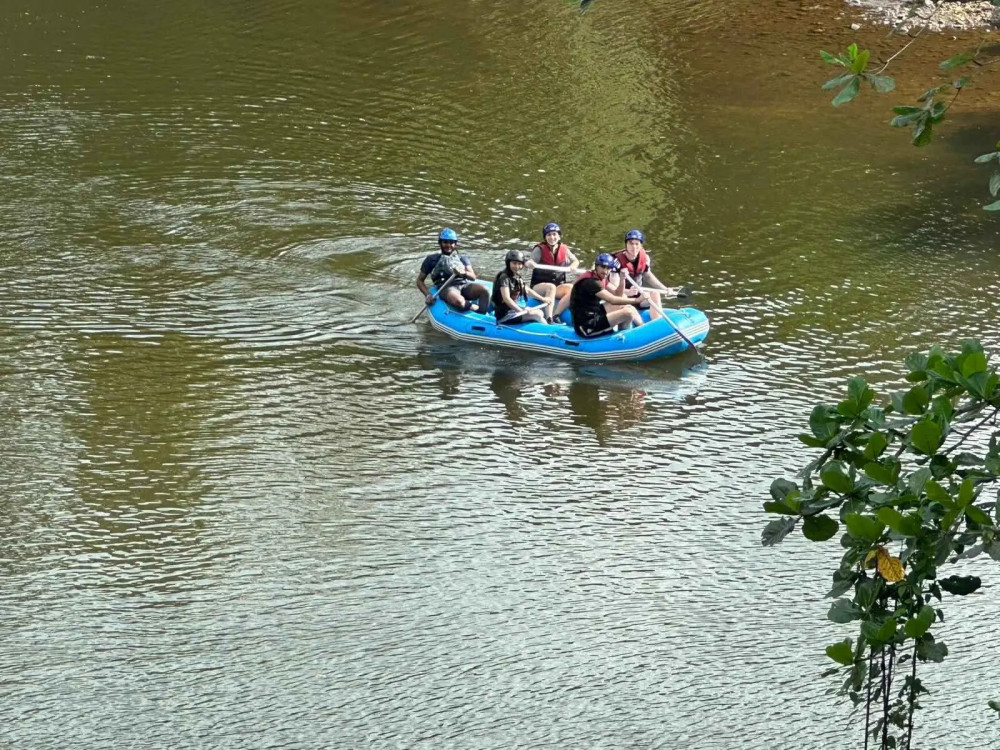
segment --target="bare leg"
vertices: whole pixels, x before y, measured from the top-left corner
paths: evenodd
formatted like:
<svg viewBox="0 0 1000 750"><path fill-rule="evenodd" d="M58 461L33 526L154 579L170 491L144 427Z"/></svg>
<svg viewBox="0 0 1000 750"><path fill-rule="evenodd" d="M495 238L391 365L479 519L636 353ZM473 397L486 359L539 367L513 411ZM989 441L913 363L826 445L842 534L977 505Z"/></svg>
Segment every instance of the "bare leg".
<svg viewBox="0 0 1000 750"><path fill-rule="evenodd" d="M440 294L440 298L444 299L450 306L458 310L464 310L466 305L466 300L461 291L453 287L448 287Z"/></svg>
<svg viewBox="0 0 1000 750"><path fill-rule="evenodd" d="M567 309L569 305L572 288L572 284L561 284L555 291L555 295L559 300L552 317L559 317Z"/></svg>
<svg viewBox="0 0 1000 750"><path fill-rule="evenodd" d="M621 326L623 330L635 326L637 327L642 325L642 318L636 309L631 306L624 306L606 312L607 317L610 324Z"/></svg>

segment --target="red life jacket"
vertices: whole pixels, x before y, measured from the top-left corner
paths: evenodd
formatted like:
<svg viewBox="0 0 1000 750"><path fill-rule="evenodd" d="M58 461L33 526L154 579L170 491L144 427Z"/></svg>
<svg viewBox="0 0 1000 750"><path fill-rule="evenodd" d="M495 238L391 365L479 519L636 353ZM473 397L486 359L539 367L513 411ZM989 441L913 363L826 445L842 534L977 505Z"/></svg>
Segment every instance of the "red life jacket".
<svg viewBox="0 0 1000 750"><path fill-rule="evenodd" d="M540 262L545 265L556 265L561 266L566 265L566 260L568 248L565 244L561 243L557 246L555 254L553 254L552 248L545 242L535 245L540 251Z"/></svg>
<svg viewBox="0 0 1000 750"><path fill-rule="evenodd" d="M642 284L642 275L649 271L650 268L648 255L644 249L640 249L634 261L629 261L627 258L626 250L622 250L615 254L615 258L619 261L623 270L627 270L631 277L638 283Z"/></svg>
<svg viewBox="0 0 1000 750"><path fill-rule="evenodd" d="M553 255L551 246L544 242L534 246L540 251L540 263L547 265L556 265L561 266L566 265L568 250L567 246L561 242ZM566 283L566 273L540 269L533 269L530 283L532 287L541 283L551 283L558 286Z"/></svg>

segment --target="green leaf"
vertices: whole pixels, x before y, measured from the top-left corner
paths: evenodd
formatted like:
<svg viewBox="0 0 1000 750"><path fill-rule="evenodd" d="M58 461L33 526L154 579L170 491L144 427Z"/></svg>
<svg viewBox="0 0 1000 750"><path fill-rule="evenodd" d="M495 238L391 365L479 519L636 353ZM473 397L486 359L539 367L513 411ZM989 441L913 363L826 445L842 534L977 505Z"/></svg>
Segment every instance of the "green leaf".
<svg viewBox="0 0 1000 750"><path fill-rule="evenodd" d="M856 74L862 73L866 67L870 56L870 50L861 50L856 56L852 56L852 62L851 71Z"/></svg>
<svg viewBox="0 0 1000 750"><path fill-rule="evenodd" d="M838 432L839 426L835 420L831 415L831 409L828 405L822 404L818 404L812 411L810 415L810 428L815 436L826 443Z"/></svg>
<svg viewBox="0 0 1000 750"><path fill-rule="evenodd" d="M933 623L935 614L933 609L928 605L923 605L915 617L909 619L904 626L904 630L907 636L914 638L918 638L924 635Z"/></svg>
<svg viewBox="0 0 1000 750"><path fill-rule="evenodd" d="M915 514L910 514L904 515L894 508L885 505L876 512L876 517L894 531L906 537L914 537L919 535L922 525L919 515Z"/></svg>
<svg viewBox="0 0 1000 750"><path fill-rule="evenodd" d="M944 70L949 70L965 64L974 59L975 54L967 51L958 54L947 60L940 63L940 68Z"/></svg>
<svg viewBox="0 0 1000 750"><path fill-rule="evenodd" d="M956 89L961 89L967 86L972 79L968 76L963 76L958 79L952 82L952 86Z"/></svg>
<svg viewBox="0 0 1000 750"><path fill-rule="evenodd" d="M761 542L763 546L773 546L779 543L789 533L793 530L796 524L796 519L792 518L783 518L769 522L762 531Z"/></svg>
<svg viewBox="0 0 1000 750"><path fill-rule="evenodd" d="M985 353L981 351L973 351L964 357L961 368L963 376L969 377L975 374L988 371L988 363ZM997 191L993 187L993 183L995 179L1000 190L1000 172L995 172L991 179L991 191L995 196Z"/></svg>
<svg viewBox="0 0 1000 750"><path fill-rule="evenodd" d="M925 487L927 492L928 498L933 502L941 503L947 508L954 506L954 501L950 493L946 490L936 481L930 480L925 483Z"/></svg>
<svg viewBox="0 0 1000 750"><path fill-rule="evenodd" d="M933 455L940 446L942 437L940 428L934 421L926 420L917 423L913 428L911 434L911 444L918 450L927 455Z"/></svg>
<svg viewBox="0 0 1000 750"><path fill-rule="evenodd" d="M933 138L933 127L929 116L920 120L915 127L915 130L911 140L913 145L919 147L927 145Z"/></svg>
<svg viewBox="0 0 1000 750"><path fill-rule="evenodd" d="M765 512L781 514L782 515L797 515L798 511L784 501L772 501L763 503L763 508Z"/></svg>
<svg viewBox="0 0 1000 750"><path fill-rule="evenodd" d="M828 90L839 87L847 83L856 76L851 73L846 73L827 81L820 87L824 90Z"/></svg>
<svg viewBox="0 0 1000 750"><path fill-rule="evenodd" d="M996 197L1000 189L1000 171L995 171L991 176L989 182L989 189L992 196Z"/></svg>
<svg viewBox="0 0 1000 750"><path fill-rule="evenodd" d="M989 211L995 211L1000 210L1000 200L991 203L984 206L983 205L983 209Z"/></svg>
<svg viewBox="0 0 1000 750"><path fill-rule="evenodd" d="M958 507L963 509L972 502L974 495L974 487L972 479L968 477L966 477L960 486L957 499Z"/></svg>
<svg viewBox="0 0 1000 750"><path fill-rule="evenodd" d="M896 483L900 469L899 462L889 458L886 463L876 462L869 462L864 467L865 474L875 481L882 484L891 486Z"/></svg>
<svg viewBox="0 0 1000 750"><path fill-rule="evenodd" d="M821 473L821 479L824 485L833 491L842 494L846 494L850 492L854 489L854 481L846 474L842 463L838 461L834 461L827 464Z"/></svg>
<svg viewBox="0 0 1000 750"><path fill-rule="evenodd" d="M861 626L861 631L867 641L871 644L876 647L887 642L892 638L896 631L897 623L895 619L891 617L882 622L870 621L863 622Z"/></svg>
<svg viewBox="0 0 1000 750"><path fill-rule="evenodd" d="M791 481L783 478L778 478L773 481L770 488L771 497L776 501L784 501L787 496L793 492L798 493L799 489L798 485Z"/></svg>
<svg viewBox="0 0 1000 750"><path fill-rule="evenodd" d="M931 470L925 467L922 467L911 474L907 482L909 490L916 496L920 496L923 491L925 485L931 477Z"/></svg>
<svg viewBox="0 0 1000 750"><path fill-rule="evenodd" d="M838 107L850 101L857 96L860 91L860 76L854 76L850 82L835 96L831 103L834 107Z"/></svg>
<svg viewBox="0 0 1000 750"><path fill-rule="evenodd" d="M804 519L802 530L805 537L810 540L820 542L828 540L836 534L839 528L839 524L833 519L825 515L819 515L809 516Z"/></svg>
<svg viewBox="0 0 1000 750"><path fill-rule="evenodd" d="M927 386L923 385L917 385L910 389L903 397L902 403L904 412L913 415L919 415L923 414L930 402L930 398Z"/></svg>
<svg viewBox="0 0 1000 750"><path fill-rule="evenodd" d="M986 163L995 159L1000 160L1000 151L996 151L981 155L975 158L975 163Z"/></svg>
<svg viewBox="0 0 1000 750"><path fill-rule="evenodd" d="M877 93L888 93L895 89L895 82L893 78L889 76L876 75L872 74L866 76L869 82Z"/></svg>
<svg viewBox="0 0 1000 750"><path fill-rule="evenodd" d="M873 605L882 589L882 581L878 578L865 580L857 585L855 605L862 610L869 610Z"/></svg>
<svg viewBox="0 0 1000 750"><path fill-rule="evenodd" d="M828 612L828 619L836 623L844 624L860 618L863 614L861 610L852 602L846 599L837 599L832 604Z"/></svg>
<svg viewBox="0 0 1000 750"><path fill-rule="evenodd" d="M976 576L959 576L953 575L943 579L938 579L938 583L942 589L954 595L964 596L972 593L981 587L982 583L980 578Z"/></svg>
<svg viewBox="0 0 1000 750"><path fill-rule="evenodd" d="M934 96L938 93L940 87L935 87L925 91L919 98L918 96L918 101L922 102L926 102L929 100L933 100Z"/></svg>
<svg viewBox="0 0 1000 750"><path fill-rule="evenodd" d="M850 665L853 661L853 647L851 638L826 647L826 653L829 658L842 665Z"/></svg>
<svg viewBox="0 0 1000 750"><path fill-rule="evenodd" d="M826 597L839 597L851 588L854 582L857 577L857 573L851 568L846 569L841 568L833 573L833 585L830 591L826 595Z"/></svg>
<svg viewBox="0 0 1000 750"><path fill-rule="evenodd" d="M965 513L968 519L981 526L991 526L992 524L991 520L988 514L981 509L973 505L971 505L965 508Z"/></svg>
<svg viewBox="0 0 1000 750"><path fill-rule="evenodd" d="M844 66L844 62L843 62L837 57L825 51L820 50L820 55L823 60L829 64L832 64Z"/></svg>
<svg viewBox="0 0 1000 750"><path fill-rule="evenodd" d="M865 457L871 460L876 459L884 451L888 444L888 438L883 432L873 432L870 437L864 451Z"/></svg>
<svg viewBox="0 0 1000 750"><path fill-rule="evenodd" d="M871 541L876 541L880 539L885 528L884 524L870 517L864 516L858 513L848 513L844 519L845 524L849 533L856 538Z"/></svg>
<svg viewBox="0 0 1000 750"><path fill-rule="evenodd" d="M990 700L987 705L996 712L1000 713L1000 701Z"/></svg>

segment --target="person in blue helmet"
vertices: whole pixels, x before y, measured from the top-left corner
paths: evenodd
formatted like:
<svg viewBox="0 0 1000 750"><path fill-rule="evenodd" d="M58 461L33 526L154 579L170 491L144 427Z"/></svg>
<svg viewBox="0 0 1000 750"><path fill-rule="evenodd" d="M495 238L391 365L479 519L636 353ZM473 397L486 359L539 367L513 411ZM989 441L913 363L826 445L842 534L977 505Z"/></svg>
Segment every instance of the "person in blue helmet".
<svg viewBox="0 0 1000 750"><path fill-rule="evenodd" d="M526 263L526 267L532 270L530 287L540 294L547 297L554 295L558 302L553 314L557 319L568 306L572 285L567 282L567 272L574 272L579 266L579 260L562 240L561 226L557 223L551 222L544 226L542 231L543 241L535 245L532 249L531 259ZM565 267L566 271L554 271L550 269L534 268L538 265Z"/></svg>
<svg viewBox="0 0 1000 750"><path fill-rule="evenodd" d="M616 325L623 329L642 325L643 321L636 307L649 298L644 294L637 297L627 297L614 293L607 288L610 276L615 267L615 260L611 254L603 253L596 257L593 271L583 273L573 285L570 297L569 307L575 331L582 337L589 338L611 333Z"/></svg>
<svg viewBox="0 0 1000 750"><path fill-rule="evenodd" d="M468 256L457 254L457 247L459 242L457 233L449 228L443 228L438 236L439 252L428 255L422 263L417 277L416 286L425 297L426 304L431 305L434 301L425 281L429 275L434 285L440 286L452 278L440 295L447 303L458 310L466 311L475 310L485 315L489 306L490 296L488 288L480 283L475 283L476 275Z"/></svg>
<svg viewBox="0 0 1000 750"><path fill-rule="evenodd" d="M643 232L637 229L632 229L625 234L625 248L614 255L621 268L621 282L616 291L630 297L640 294L638 287L644 287L648 290L657 290L668 296L676 296L677 290L666 286L652 273L650 258L644 247L645 238ZM655 291L648 296L656 303L661 303L659 292ZM636 284L630 284L626 281L625 271ZM643 306L648 308L651 303L647 301Z"/></svg>

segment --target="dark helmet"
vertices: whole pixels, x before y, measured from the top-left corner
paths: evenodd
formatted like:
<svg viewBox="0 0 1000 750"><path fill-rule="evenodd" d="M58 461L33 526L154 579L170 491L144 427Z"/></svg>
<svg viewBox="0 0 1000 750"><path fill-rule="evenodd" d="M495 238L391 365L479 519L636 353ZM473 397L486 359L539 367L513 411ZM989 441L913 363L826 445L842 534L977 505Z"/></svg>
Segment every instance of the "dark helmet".
<svg viewBox="0 0 1000 750"><path fill-rule="evenodd" d="M608 267L613 269L615 260L613 256L607 253L603 253L599 254L595 260L595 267L600 266Z"/></svg>
<svg viewBox="0 0 1000 750"><path fill-rule="evenodd" d="M457 233L453 230L449 228L445 228L441 230L438 238L439 242L458 242L458 237Z"/></svg>
<svg viewBox="0 0 1000 750"><path fill-rule="evenodd" d="M520 250L509 250L505 255L504 261L507 266L512 262L516 262L525 263L526 257L524 253Z"/></svg>
<svg viewBox="0 0 1000 750"><path fill-rule="evenodd" d="M561 234L561 228L559 224L554 222L550 222L543 227L542 235L544 240L546 234L554 231Z"/></svg>
<svg viewBox="0 0 1000 750"><path fill-rule="evenodd" d="M644 236L643 232L637 229L632 229L627 232L625 236L626 243L630 240L637 240L644 244Z"/></svg>

